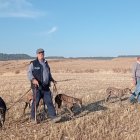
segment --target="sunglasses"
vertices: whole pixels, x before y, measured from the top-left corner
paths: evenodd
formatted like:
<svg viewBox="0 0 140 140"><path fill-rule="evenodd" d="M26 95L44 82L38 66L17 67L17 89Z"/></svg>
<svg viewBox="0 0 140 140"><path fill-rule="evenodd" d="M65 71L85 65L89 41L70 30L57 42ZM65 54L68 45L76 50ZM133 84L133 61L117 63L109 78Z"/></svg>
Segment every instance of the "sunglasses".
<svg viewBox="0 0 140 140"><path fill-rule="evenodd" d="M44 50L43 52L39 52L38 54L44 54Z"/></svg>

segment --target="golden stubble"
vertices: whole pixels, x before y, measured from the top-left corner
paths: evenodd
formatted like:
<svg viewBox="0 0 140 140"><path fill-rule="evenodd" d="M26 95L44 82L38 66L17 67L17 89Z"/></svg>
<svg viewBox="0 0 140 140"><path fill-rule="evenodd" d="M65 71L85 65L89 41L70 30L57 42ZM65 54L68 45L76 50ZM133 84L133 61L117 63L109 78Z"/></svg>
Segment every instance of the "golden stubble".
<svg viewBox="0 0 140 140"><path fill-rule="evenodd" d="M135 61L135 59L123 58L118 59L110 60L71 60L73 59L65 60L49 60L50 65L53 77L58 81L62 81L57 83L57 88L59 93L62 93L79 98L82 98L83 102L83 111L79 114L73 119L65 119L60 123L54 124L47 120L38 124L32 124L29 122L30 112L29 108L25 117L21 117L23 111L24 105L22 101L18 103L11 109L7 112L5 125L3 129L0 133L1 139L8 140L18 140L22 139L31 140L85 140L121 140L119 139L128 140L132 140L139 139L140 135L140 125L139 127L140 119L139 120L140 112L140 106L131 105L128 100L129 95L124 97L121 105L118 100L113 98L110 102L106 103L104 101L106 94L105 92L108 87L127 88L125 87L131 88L132 85L131 70L132 65ZM26 72L30 60L23 60L19 61L12 61L0 62L1 69L0 70L0 77L1 81L0 88L0 95L6 102L8 107L10 106L26 92L30 87L30 83L27 78ZM56 94L52 95L55 97Z"/></svg>

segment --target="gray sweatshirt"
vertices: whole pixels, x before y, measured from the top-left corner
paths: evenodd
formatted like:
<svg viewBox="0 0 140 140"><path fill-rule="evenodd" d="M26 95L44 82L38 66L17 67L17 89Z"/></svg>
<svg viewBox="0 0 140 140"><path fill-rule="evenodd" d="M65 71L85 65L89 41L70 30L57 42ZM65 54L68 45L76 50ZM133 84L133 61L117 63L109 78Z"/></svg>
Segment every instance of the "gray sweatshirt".
<svg viewBox="0 0 140 140"><path fill-rule="evenodd" d="M133 66L132 71L132 78L136 80L140 80L140 63L136 62Z"/></svg>

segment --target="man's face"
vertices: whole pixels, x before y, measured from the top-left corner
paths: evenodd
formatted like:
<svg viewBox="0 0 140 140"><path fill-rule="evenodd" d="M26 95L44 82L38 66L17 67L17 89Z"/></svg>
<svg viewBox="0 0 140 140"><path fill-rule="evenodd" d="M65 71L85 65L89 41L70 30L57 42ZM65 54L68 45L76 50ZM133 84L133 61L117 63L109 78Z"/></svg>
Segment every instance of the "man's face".
<svg viewBox="0 0 140 140"><path fill-rule="evenodd" d="M139 61L140 63L140 57L136 59L138 60L136 61Z"/></svg>
<svg viewBox="0 0 140 140"><path fill-rule="evenodd" d="M39 52L37 55L38 60L43 60L44 58L44 52Z"/></svg>

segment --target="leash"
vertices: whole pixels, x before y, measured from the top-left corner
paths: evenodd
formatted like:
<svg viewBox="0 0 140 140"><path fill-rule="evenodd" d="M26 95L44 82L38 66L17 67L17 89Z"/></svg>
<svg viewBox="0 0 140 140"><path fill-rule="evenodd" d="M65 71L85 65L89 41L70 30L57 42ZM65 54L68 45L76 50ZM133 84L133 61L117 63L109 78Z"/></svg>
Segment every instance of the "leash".
<svg viewBox="0 0 140 140"><path fill-rule="evenodd" d="M76 80L74 79L63 79L65 80L60 80L56 81L57 83L62 82L66 82L72 80Z"/></svg>
<svg viewBox="0 0 140 140"><path fill-rule="evenodd" d="M9 110L14 106L16 105L14 104L16 104L27 94L28 94L31 89L31 87L29 90L25 92L26 93L22 95L17 101L13 103L13 105L11 105L8 109L7 107L7 112Z"/></svg>

